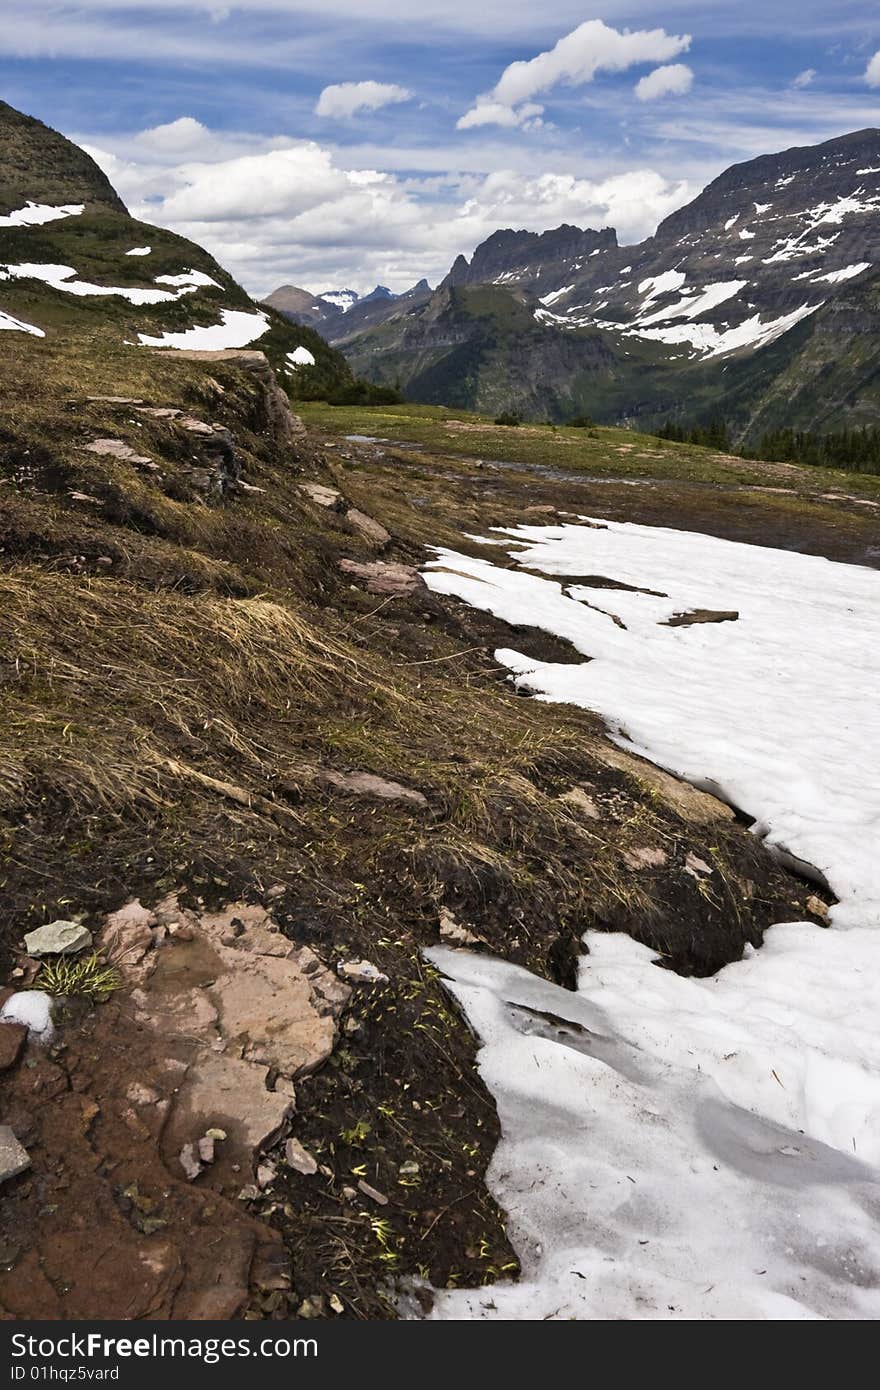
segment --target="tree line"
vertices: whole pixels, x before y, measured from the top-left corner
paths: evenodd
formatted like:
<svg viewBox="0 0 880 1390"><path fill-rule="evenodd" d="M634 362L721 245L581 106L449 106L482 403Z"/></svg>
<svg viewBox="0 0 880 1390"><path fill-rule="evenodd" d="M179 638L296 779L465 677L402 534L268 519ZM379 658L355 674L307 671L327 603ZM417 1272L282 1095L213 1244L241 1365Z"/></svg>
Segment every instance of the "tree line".
<svg viewBox="0 0 880 1390"><path fill-rule="evenodd" d="M669 420L655 435L661 439L712 448L750 458L774 462L787 462L880 475L880 426L859 426L826 433L788 428L780 428L763 432L756 443L746 449L733 447L729 429L725 422L717 420L705 424L685 425Z"/></svg>

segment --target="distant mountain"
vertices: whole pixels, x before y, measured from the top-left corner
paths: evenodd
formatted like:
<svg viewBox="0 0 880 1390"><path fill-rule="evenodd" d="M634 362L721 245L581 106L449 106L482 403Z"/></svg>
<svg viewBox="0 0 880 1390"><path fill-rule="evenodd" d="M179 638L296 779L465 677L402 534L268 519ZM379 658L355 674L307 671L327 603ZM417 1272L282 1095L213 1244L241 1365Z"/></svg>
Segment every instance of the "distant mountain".
<svg viewBox="0 0 880 1390"><path fill-rule="evenodd" d="M314 332L256 304L207 251L178 235L133 219L101 170L81 148L40 122L0 102L0 329L40 337L103 335L142 347L231 348L253 345L265 350L284 383L296 394L324 394L352 380L344 359Z"/></svg>
<svg viewBox="0 0 880 1390"><path fill-rule="evenodd" d="M880 328L874 314L873 267L880 267L880 131L870 128L815 146L764 156L729 168L688 205L663 221L654 236L635 246L618 246L614 230L588 231L565 225L544 234L508 230L496 232L478 247L470 262L460 256L433 297L423 298L405 315L347 325L336 337L355 368L379 381L402 381L411 399L443 402L454 391L457 404L492 410L499 404L544 418L587 410L601 420L651 423L669 414L690 417L724 408L744 434L755 429L774 373L795 373L800 384L787 423L798 424L823 412L829 366L823 355L844 321L860 325L856 341L847 343L847 389L838 391L826 419L835 426L859 417L880 418L880 384L872 367L870 336Z"/></svg>
<svg viewBox="0 0 880 1390"><path fill-rule="evenodd" d="M320 328L322 335L333 344L343 343L349 338L427 300L431 292L427 280L423 279L409 290L397 295L384 286L378 285L368 295L358 296L353 290L326 291L317 297L296 286L284 285L273 292L261 302L276 309L293 322Z"/></svg>

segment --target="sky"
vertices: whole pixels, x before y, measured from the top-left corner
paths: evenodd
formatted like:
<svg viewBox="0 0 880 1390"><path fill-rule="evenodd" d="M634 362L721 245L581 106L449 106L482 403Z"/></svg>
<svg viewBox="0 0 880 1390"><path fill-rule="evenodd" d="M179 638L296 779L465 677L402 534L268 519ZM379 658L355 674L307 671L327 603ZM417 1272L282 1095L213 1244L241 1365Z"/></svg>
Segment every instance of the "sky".
<svg viewBox="0 0 880 1390"><path fill-rule="evenodd" d="M4 0L0 12L0 91L7 101L63 131L97 158L135 216L179 231L207 248L256 296L289 282L316 292L348 286L363 294L379 282L399 293L424 276L436 284L454 260L499 227L615 226L622 243L640 240L732 162L880 124L880 9L874 0L548 0L536 5L499 0Z"/></svg>

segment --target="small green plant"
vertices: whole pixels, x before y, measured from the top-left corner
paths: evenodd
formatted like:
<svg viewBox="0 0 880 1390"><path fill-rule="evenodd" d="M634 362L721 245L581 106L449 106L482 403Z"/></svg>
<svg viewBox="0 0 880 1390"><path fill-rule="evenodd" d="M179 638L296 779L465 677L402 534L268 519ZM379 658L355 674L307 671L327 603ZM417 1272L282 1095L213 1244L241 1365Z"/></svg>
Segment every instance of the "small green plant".
<svg viewBox="0 0 880 1390"><path fill-rule="evenodd" d="M85 959L79 959L62 955L53 960L44 962L35 980L35 986L54 996L82 996L97 1002L105 999L122 985L121 977L115 968L102 962L95 953Z"/></svg>

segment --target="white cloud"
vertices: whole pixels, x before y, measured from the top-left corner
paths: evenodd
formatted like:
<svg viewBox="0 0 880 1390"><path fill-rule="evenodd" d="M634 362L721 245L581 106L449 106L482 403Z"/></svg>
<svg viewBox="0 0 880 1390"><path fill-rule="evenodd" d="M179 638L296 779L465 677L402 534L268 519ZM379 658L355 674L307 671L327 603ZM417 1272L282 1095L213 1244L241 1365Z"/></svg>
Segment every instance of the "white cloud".
<svg viewBox="0 0 880 1390"><path fill-rule="evenodd" d="M791 85L797 89L802 89L810 85L817 75L817 70L813 68L807 68L799 73L793 80Z"/></svg>
<svg viewBox="0 0 880 1390"><path fill-rule="evenodd" d="M880 87L880 50L878 50L871 59L867 67L865 74L865 79L868 84L873 87Z"/></svg>
<svg viewBox="0 0 880 1390"><path fill-rule="evenodd" d="M686 64L673 64L661 66L639 80L634 89L638 99L645 102L672 95L683 95L689 91L693 83L693 72Z"/></svg>
<svg viewBox="0 0 880 1390"><path fill-rule="evenodd" d="M501 226L542 231L566 222L595 227L615 225L623 241L636 240L651 233L659 220L687 200L693 191L689 184L644 168L597 179L556 172L528 173L527 164L486 173L446 173L439 178L384 172L373 167L346 168L344 154L310 141L228 134L173 122L169 128L183 136L188 131L195 142L178 157L171 148L175 138L149 131L88 148L110 177L137 218L172 229L203 245L254 294L263 295L286 281L317 291L344 284L368 291L377 281L400 291L424 276L436 284L460 252L470 255L478 243Z"/></svg>
<svg viewBox="0 0 880 1390"><path fill-rule="evenodd" d="M558 41L554 47L529 60L512 62L504 71L492 91L477 98L475 105L459 119L458 128L467 128L476 124L510 124L510 120L484 113L511 111L540 93L546 92L561 83L572 86L590 82L599 71L623 71L636 64L665 61L687 50L692 42L689 35L669 35L664 29L619 31L598 20L589 20Z"/></svg>
<svg viewBox="0 0 880 1390"><path fill-rule="evenodd" d="M319 116L340 119L348 118L362 110L375 110L391 104L397 104L410 100L413 94L403 86L373 81L363 81L329 85L322 90L314 112Z"/></svg>
<svg viewBox="0 0 880 1390"><path fill-rule="evenodd" d="M516 109L494 101L480 101L457 121L457 128L464 129L488 125L495 125L510 128L535 126L545 107L535 103L525 103Z"/></svg>

